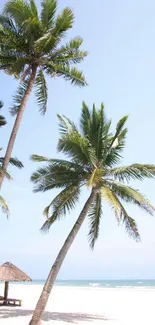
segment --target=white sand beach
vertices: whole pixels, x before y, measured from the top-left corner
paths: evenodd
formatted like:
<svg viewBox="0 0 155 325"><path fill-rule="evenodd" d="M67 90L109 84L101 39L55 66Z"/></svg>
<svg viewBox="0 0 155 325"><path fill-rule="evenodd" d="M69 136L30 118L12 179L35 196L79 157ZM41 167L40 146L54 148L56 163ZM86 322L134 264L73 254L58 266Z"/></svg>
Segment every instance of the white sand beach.
<svg viewBox="0 0 155 325"><path fill-rule="evenodd" d="M97 288L55 287L49 300L43 319L42 324L53 324L66 325L70 324L81 325L99 325L103 324L110 325L141 325L146 324L151 325L155 325L155 315L154 311L155 307L155 289L137 288L125 289ZM40 285L14 285L10 285L9 296L12 298L20 298L24 301L22 307L0 307L0 325L28 325L33 310L42 288ZM0 288L0 296L3 292L3 286L1 283Z"/></svg>

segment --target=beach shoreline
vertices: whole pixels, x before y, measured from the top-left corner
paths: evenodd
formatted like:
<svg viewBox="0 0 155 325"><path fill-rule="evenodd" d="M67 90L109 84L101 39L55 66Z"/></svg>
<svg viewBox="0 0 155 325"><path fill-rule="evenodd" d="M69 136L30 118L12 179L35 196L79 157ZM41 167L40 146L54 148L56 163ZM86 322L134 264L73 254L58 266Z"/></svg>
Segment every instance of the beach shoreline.
<svg viewBox="0 0 155 325"><path fill-rule="evenodd" d="M155 288L150 289L146 288L115 288L87 287L75 287L55 286L48 302L43 319L42 324L56 324L65 325L69 324L90 325L99 325L103 324L112 325L131 325L145 324L154 325L155 323L154 307L155 295ZM22 299L23 303L21 308L17 307L0 307L0 325L27 325L30 319L43 286L41 285L26 284L22 285L10 284L9 295L12 298ZM0 295L3 295L3 284L0 284Z"/></svg>

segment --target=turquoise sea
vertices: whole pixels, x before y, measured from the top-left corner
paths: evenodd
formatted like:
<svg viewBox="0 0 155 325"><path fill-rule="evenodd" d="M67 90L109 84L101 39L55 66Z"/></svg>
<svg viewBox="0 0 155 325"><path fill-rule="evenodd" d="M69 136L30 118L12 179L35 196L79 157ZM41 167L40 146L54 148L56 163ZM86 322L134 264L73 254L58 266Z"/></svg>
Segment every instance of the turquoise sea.
<svg viewBox="0 0 155 325"><path fill-rule="evenodd" d="M143 288L150 288L155 289L155 280L144 280L140 279L128 280L93 280L89 279L91 280L57 280L55 284L55 286L72 287L92 287L111 288L138 288L136 287ZM45 280L34 280L31 282L25 283L25 285L43 285L45 282ZM17 283L15 284L19 284L21 283Z"/></svg>

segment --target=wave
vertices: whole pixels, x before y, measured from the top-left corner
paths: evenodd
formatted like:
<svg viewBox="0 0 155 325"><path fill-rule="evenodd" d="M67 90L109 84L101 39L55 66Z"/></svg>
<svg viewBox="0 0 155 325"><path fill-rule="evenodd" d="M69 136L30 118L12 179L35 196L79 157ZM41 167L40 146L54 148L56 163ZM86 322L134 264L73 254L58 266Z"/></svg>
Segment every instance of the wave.
<svg viewBox="0 0 155 325"><path fill-rule="evenodd" d="M117 288L135 288L135 286L129 285L125 285L127 286L123 285L125 286L121 285L119 286L114 286Z"/></svg>
<svg viewBox="0 0 155 325"><path fill-rule="evenodd" d="M89 286L96 287L98 287L102 284L98 283L89 283Z"/></svg>

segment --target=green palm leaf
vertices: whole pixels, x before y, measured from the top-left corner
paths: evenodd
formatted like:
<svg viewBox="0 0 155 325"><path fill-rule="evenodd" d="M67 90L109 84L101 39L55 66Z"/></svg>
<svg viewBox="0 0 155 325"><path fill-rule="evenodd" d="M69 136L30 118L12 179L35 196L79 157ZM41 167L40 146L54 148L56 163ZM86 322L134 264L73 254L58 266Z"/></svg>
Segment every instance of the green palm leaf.
<svg viewBox="0 0 155 325"><path fill-rule="evenodd" d="M0 127L4 126L7 122L6 121L5 117L1 115L0 116ZM4 102L0 101L0 110L3 106L3 103Z"/></svg>
<svg viewBox="0 0 155 325"><path fill-rule="evenodd" d="M30 4L31 12L32 12L34 17L37 19L38 19L38 12L37 7L34 0L30 0Z"/></svg>
<svg viewBox="0 0 155 325"><path fill-rule="evenodd" d="M153 215L155 210L155 209L148 199L145 198L139 191L134 189L131 187L125 185L118 182L113 181L111 183L107 181L106 183L108 184L111 190L123 200L128 203L132 203L140 208L144 210L151 215Z"/></svg>
<svg viewBox="0 0 155 325"><path fill-rule="evenodd" d="M129 216L124 207L120 201L117 197L116 195L115 198L117 201L120 207L120 214L121 220L125 226L126 231L129 236L138 242L139 240L140 242L140 235L138 230L137 225L134 219Z"/></svg>
<svg viewBox="0 0 155 325"><path fill-rule="evenodd" d="M46 161L47 162L48 161L49 163L50 159L48 158L43 156L39 156L39 155L34 154L30 156L31 161L40 162L45 162Z"/></svg>
<svg viewBox="0 0 155 325"><path fill-rule="evenodd" d="M80 125L83 136L84 136L88 137L90 135L91 131L91 115L88 107L85 102L82 102L82 109L80 121Z"/></svg>
<svg viewBox="0 0 155 325"><path fill-rule="evenodd" d="M39 111L43 114L45 114L47 109L47 87L45 78L43 73L42 70L38 70L40 71L38 72L35 84L36 88L36 92L37 102L39 106Z"/></svg>
<svg viewBox="0 0 155 325"><path fill-rule="evenodd" d="M54 160L49 162L47 166L40 168L35 172L32 174L31 179L35 184L35 188L34 191L37 192L42 191L44 192L50 189L55 188L59 188L63 187L68 186L78 181L79 183L83 183L84 174L86 174L81 167L75 164L66 163L68 162L66 161L62 161Z"/></svg>
<svg viewBox="0 0 155 325"><path fill-rule="evenodd" d="M57 116L59 120L59 131L61 134L62 135L67 135L69 132L69 134L74 133L78 133L78 130L75 124L69 119L64 116L62 118L58 113Z"/></svg>
<svg viewBox="0 0 155 325"><path fill-rule="evenodd" d="M55 26L53 30L53 35L56 37L64 37L66 32L71 28L72 28L74 20L74 15L71 9L69 8L65 8L57 17L55 24Z"/></svg>
<svg viewBox="0 0 155 325"><path fill-rule="evenodd" d="M10 158L10 159L9 163L13 166L14 166L20 169L24 167L22 162L17 158ZM3 159L5 158L1 158L0 159L1 162L1 159L5 160Z"/></svg>
<svg viewBox="0 0 155 325"><path fill-rule="evenodd" d="M76 161L84 165L95 164L96 160L95 154L93 149L89 144L88 140L81 137L79 133L74 132L67 135L65 135L61 137L58 143L58 151L62 152L66 154L70 157L72 157L73 161Z"/></svg>
<svg viewBox="0 0 155 325"><path fill-rule="evenodd" d="M92 205L90 208L88 215L89 221L89 228L90 228L88 236L90 244L90 246L93 250L96 241L99 235L99 229L100 221L102 214L101 198L100 193L96 193L93 204Z"/></svg>
<svg viewBox="0 0 155 325"><path fill-rule="evenodd" d="M0 127L6 124L6 122L5 118L1 115L0 116Z"/></svg>
<svg viewBox="0 0 155 325"><path fill-rule="evenodd" d="M8 15L8 17L12 18L16 23L16 24L20 26L24 21L32 17L32 12L30 7L26 1L20 0L10 0L12 1L7 1L7 2L4 8L4 14Z"/></svg>
<svg viewBox="0 0 155 325"><path fill-rule="evenodd" d="M112 209L114 209L116 219L119 225L121 222L122 221L129 236L138 241L140 240L140 236L138 230L135 220L129 216L124 207L118 198L115 192L116 191L111 191L108 187L104 186L105 187L101 188L101 194L105 200L109 203Z"/></svg>
<svg viewBox="0 0 155 325"><path fill-rule="evenodd" d="M54 25L54 20L57 7L57 1L55 0L43 0L41 3L42 8L41 15L41 19L42 23L46 30L48 30L48 29L53 27Z"/></svg>
<svg viewBox="0 0 155 325"><path fill-rule="evenodd" d="M109 187L104 185L101 189L101 195L103 198L110 206L114 211L116 219L117 219L118 223L120 222L120 217L121 213L120 209L120 205L114 192L110 190L110 188Z"/></svg>
<svg viewBox="0 0 155 325"><path fill-rule="evenodd" d="M146 164L131 164L133 165L114 168L110 169L110 175L113 175L115 179L117 179L122 182L127 181L128 183L131 179L138 180L142 180L146 178L154 178L155 176L155 167L154 165Z"/></svg>
<svg viewBox="0 0 155 325"><path fill-rule="evenodd" d="M80 190L78 186L78 183L73 184L75 185L71 185L67 187L56 196L49 205L45 208L44 213L44 214L47 218L47 220L43 225L41 229L44 231L47 231L55 221L60 219L61 218L66 215L66 213L71 211L75 206L75 205L78 201L80 193ZM52 213L50 216L50 210L52 207Z"/></svg>
<svg viewBox="0 0 155 325"><path fill-rule="evenodd" d="M19 85L16 95L13 96L13 104L10 108L10 112L13 116L17 114L21 106L21 103L25 94L27 90L29 81L29 77L28 77Z"/></svg>
<svg viewBox="0 0 155 325"><path fill-rule="evenodd" d="M56 65L46 61L45 64L45 68L44 68L48 75L53 76L63 77L66 81L70 81L71 83L72 84L78 86L86 86L87 84L86 80L82 72L82 71L77 70L75 67L72 68L67 65L61 64Z"/></svg>
<svg viewBox="0 0 155 325"><path fill-rule="evenodd" d="M10 174L6 171L5 172L5 178L9 180L12 180L12 178ZM0 167L0 176L3 172L3 169L4 168Z"/></svg>
<svg viewBox="0 0 155 325"><path fill-rule="evenodd" d="M3 198L4 197L0 196L0 205L3 213L7 214L7 219L9 216L9 210L8 206L6 202Z"/></svg>
<svg viewBox="0 0 155 325"><path fill-rule="evenodd" d="M82 45L83 41L80 37L75 37L75 38L70 41L70 42L63 46L61 46L61 48L52 53L51 58L52 62L54 59L59 64L67 64L69 65L73 63L74 64L80 63L87 55L88 54L87 51L83 51L79 50L79 47Z"/></svg>

